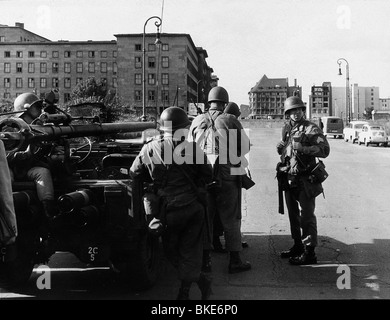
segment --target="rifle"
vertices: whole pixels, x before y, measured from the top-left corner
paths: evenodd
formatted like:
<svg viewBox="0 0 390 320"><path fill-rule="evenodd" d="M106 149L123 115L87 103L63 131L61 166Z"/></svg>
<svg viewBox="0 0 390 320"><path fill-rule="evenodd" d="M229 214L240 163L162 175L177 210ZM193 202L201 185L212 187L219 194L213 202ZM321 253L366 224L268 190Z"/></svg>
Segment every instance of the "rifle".
<svg viewBox="0 0 390 320"><path fill-rule="evenodd" d="M280 161L277 165L276 170L277 171L276 176L278 183L278 211L280 214L284 214L284 207L283 190L285 189L286 179L286 169L289 167L284 166Z"/></svg>

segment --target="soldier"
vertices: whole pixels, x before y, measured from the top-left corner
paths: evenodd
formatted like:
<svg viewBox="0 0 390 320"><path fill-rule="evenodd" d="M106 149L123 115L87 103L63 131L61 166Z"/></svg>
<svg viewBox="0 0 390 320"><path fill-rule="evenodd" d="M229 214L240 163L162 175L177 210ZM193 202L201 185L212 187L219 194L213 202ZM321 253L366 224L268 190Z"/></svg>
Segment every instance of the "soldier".
<svg viewBox="0 0 390 320"><path fill-rule="evenodd" d="M289 217L291 232L294 244L289 250L281 252L281 258L289 258L290 263L296 265L304 265L317 263L317 258L315 252L315 248L317 245L317 223L315 213L315 197L323 192L321 183L309 180L309 173L316 165L316 157L321 158L326 158L330 152L330 148L327 140L322 131L316 124L309 121L304 118L304 114L306 107L300 98L296 96L292 96L287 98L284 105L284 112L289 118L282 130L282 139L277 145L277 151L281 156L281 161L277 167L279 176L283 181L285 196ZM302 242L303 238L305 243Z"/></svg>
<svg viewBox="0 0 390 320"><path fill-rule="evenodd" d="M190 141L196 141L206 153L213 166L214 183L209 188L208 195L210 218L211 226L216 213L220 217L224 232L226 247L230 257L228 269L229 273L234 273L246 271L251 269L251 264L247 261L243 262L239 254L242 250L241 227L241 192L240 177L241 161L243 156L249 152L249 139L242 129L242 126L235 116L223 112L227 103L229 102L229 97L227 91L222 87L218 86L211 89L208 96L208 102L210 106L207 112L196 117L193 121L190 128L189 137ZM212 244L210 243L205 247L203 269L211 271L211 261L210 252L212 249ZM236 134L236 144L230 143Z"/></svg>
<svg viewBox="0 0 390 320"><path fill-rule="evenodd" d="M204 153L195 143L191 143L185 140L188 134L189 118L183 109L176 107L169 107L163 111L160 117L161 124L160 128L163 132L162 138L153 140L145 144L130 168L131 176L135 178L143 175L147 178L152 178L156 194L161 198L162 202L158 219L166 229L162 236L164 250L168 258L177 269L181 285L177 298L179 300L188 300L191 286L193 282L197 282L201 292L203 300L207 300L211 293L211 279L201 272L204 229L206 220L204 202L202 205L197 188L199 187L205 189L205 183L211 181L212 169Z"/></svg>
<svg viewBox="0 0 390 320"><path fill-rule="evenodd" d="M29 144L25 150L15 152L8 155L8 159L11 170L12 179L20 179L26 177L35 183L38 199L42 202L44 213L47 219L52 219L56 213L54 197L54 189L52 175L48 161L45 157L46 155L33 144ZM23 120L28 124L33 124L36 119L41 115L43 107L43 101L38 98L34 93L23 93L16 98L14 102L14 111L21 111L14 116Z"/></svg>
<svg viewBox="0 0 390 320"><path fill-rule="evenodd" d="M0 219L0 247L4 245L6 246L11 245L15 243L18 231L17 230L16 216L15 214L13 198L11 180L10 173L6 157L6 154L3 142L4 141L0 140Z"/></svg>

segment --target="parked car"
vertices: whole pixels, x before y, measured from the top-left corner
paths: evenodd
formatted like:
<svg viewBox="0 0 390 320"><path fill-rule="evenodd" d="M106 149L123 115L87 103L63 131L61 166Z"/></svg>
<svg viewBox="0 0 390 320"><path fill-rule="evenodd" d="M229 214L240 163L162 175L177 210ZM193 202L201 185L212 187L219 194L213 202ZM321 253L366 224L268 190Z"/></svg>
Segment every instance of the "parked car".
<svg viewBox="0 0 390 320"><path fill-rule="evenodd" d="M362 130L359 134L358 139L358 143L360 146L363 142L367 147L370 144L377 144L378 146L382 144L385 147L389 146L388 145L388 137L385 130L384 126L376 124L367 124L363 125Z"/></svg>
<svg viewBox="0 0 390 320"><path fill-rule="evenodd" d="M361 132L363 125L368 124L368 122L366 121L365 121L356 120L352 121L346 125L343 131L344 139L345 142L351 141L352 145L355 141L357 141L359 133Z"/></svg>
<svg viewBox="0 0 390 320"><path fill-rule="evenodd" d="M344 125L343 121L340 117L332 116L324 116L326 117L321 117L321 121L323 125L323 127L322 128L325 136L333 135L335 139L336 138L343 138L343 133Z"/></svg>

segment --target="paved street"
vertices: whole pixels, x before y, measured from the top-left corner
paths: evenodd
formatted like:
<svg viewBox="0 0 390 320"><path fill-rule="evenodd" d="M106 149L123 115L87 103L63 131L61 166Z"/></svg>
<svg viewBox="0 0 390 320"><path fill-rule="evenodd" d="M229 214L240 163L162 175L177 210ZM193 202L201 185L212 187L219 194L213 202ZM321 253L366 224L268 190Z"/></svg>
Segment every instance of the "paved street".
<svg viewBox="0 0 390 320"><path fill-rule="evenodd" d="M249 130L252 146L250 157L250 168L257 185L248 191L244 191L243 218L242 232L250 248L243 249L242 256L251 262L253 267L251 271L240 274L229 275L227 271L228 259L227 254L213 254L213 300L324 299L390 299L390 254L389 249L390 219L388 206L390 170L390 148L371 146L367 147L345 142L341 139L329 138L331 149L330 156L324 161L330 176L324 183L325 199L321 194L317 199L316 215L318 220L319 246L317 250L318 264L311 266L293 266L279 257L279 252L290 247L292 243L289 232L288 216L278 214L277 191L277 183L275 177L275 166L278 161L275 145L280 135L280 128L258 128ZM51 290L38 290L35 284L40 274L34 273L27 286L15 292L0 292L0 298L49 299L117 299L140 300L175 300L178 283L172 268L163 257L161 265L161 274L155 287L145 292L130 292L118 283L112 281L111 273L106 266L96 269L89 269L67 253L57 253L51 260L49 264L52 268ZM191 292L191 299L201 298L195 285ZM337 283L344 285L345 289L339 289Z"/></svg>

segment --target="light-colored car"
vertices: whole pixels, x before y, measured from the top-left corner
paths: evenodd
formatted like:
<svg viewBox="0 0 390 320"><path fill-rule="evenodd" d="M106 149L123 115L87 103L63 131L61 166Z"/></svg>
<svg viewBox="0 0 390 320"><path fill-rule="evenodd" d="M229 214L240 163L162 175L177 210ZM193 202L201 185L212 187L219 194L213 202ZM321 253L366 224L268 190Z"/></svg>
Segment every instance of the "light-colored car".
<svg viewBox="0 0 390 320"><path fill-rule="evenodd" d="M363 125L362 130L359 134L358 139L358 143L360 146L363 142L367 147L370 144L377 144L378 146L382 144L385 147L389 146L388 145L388 137L385 130L384 126L376 124L367 124Z"/></svg>
<svg viewBox="0 0 390 320"><path fill-rule="evenodd" d="M345 142L351 141L352 145L356 140L357 142L359 134L361 132L363 125L368 124L368 122L367 121L363 121L355 120L353 121L352 121L345 126L343 130L344 140Z"/></svg>

